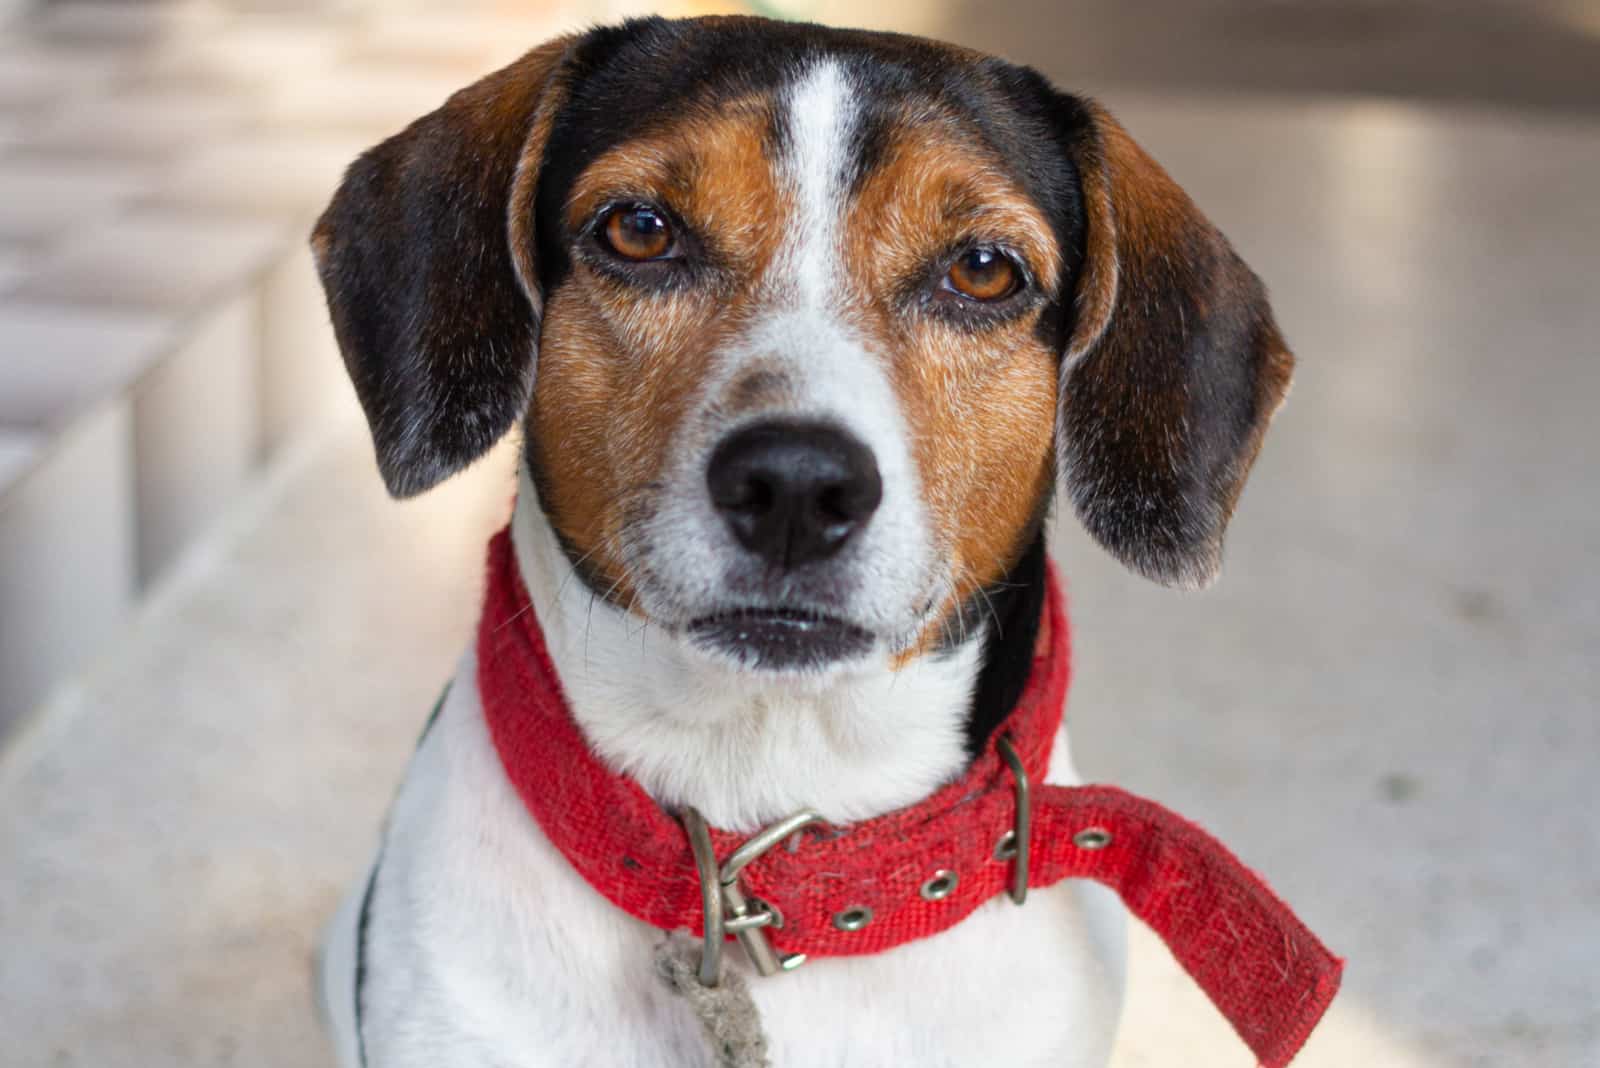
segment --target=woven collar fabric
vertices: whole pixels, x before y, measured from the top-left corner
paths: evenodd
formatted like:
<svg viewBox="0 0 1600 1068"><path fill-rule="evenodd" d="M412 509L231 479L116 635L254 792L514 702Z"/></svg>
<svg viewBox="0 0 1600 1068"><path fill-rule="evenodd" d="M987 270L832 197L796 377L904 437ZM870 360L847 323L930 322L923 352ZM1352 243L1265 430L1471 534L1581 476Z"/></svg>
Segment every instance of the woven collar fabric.
<svg viewBox="0 0 1600 1068"><path fill-rule="evenodd" d="M1115 889L1131 912L1151 927L1267 1068L1289 1064L1337 992L1342 965L1253 872L1206 832L1165 808L1112 786L1033 786L1030 887L1046 887L1066 878L1089 878ZM532 606L520 580L508 530L490 542L487 591L478 640L478 679L484 715L508 778L544 833L593 889L633 917L660 930L702 932L701 894L692 851L683 825L631 779L608 770L590 748L567 705ZM959 778L919 803L857 824L809 829L749 865L741 879L747 893L780 909L785 925L767 932L775 950L817 958L876 953L947 930L1008 887L1013 863L995 858L996 845L1015 822L1013 776L992 739ZM1009 736L1032 784L1042 784L1061 717L1070 673L1070 637L1062 594L1052 567L1038 646L1023 694L995 734ZM918 890L941 870L959 876L953 893L931 902ZM841 930L832 921L842 910L870 908L871 922L856 931ZM713 829L711 838L720 863L748 837Z"/></svg>

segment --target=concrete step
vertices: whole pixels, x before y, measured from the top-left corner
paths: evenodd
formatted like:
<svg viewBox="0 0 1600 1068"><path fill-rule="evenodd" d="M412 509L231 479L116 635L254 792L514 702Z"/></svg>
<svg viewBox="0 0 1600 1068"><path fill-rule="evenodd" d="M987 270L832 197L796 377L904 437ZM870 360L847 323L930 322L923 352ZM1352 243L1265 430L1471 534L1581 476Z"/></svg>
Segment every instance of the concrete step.
<svg viewBox="0 0 1600 1068"><path fill-rule="evenodd" d="M304 238L349 160L500 60L553 34L560 11L508 17L488 7L451 14L364 4L67 3L0 25L0 738L60 680L101 646L136 600L155 585L270 458L349 396Z"/></svg>

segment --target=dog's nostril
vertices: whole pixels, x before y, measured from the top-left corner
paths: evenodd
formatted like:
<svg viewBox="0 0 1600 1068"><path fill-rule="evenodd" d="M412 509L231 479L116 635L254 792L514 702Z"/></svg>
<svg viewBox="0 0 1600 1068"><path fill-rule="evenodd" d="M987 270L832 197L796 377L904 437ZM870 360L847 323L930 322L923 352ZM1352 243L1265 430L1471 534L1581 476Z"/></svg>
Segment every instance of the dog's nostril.
<svg viewBox="0 0 1600 1068"><path fill-rule="evenodd" d="M846 509L841 491L836 487L830 487L816 499L815 506L819 520L825 524L848 522L851 518Z"/></svg>
<svg viewBox="0 0 1600 1068"><path fill-rule="evenodd" d="M818 497L816 504L819 512L825 521L832 523L851 523L869 516L877 507L881 499L881 480L871 480L847 481L826 487Z"/></svg>
<svg viewBox="0 0 1600 1068"><path fill-rule="evenodd" d="M761 423L737 432L719 444L713 454L706 475L712 501L741 545L772 563L788 569L832 555L863 525L882 501L881 477L872 453L858 440L833 427L817 424Z"/></svg>
<svg viewBox="0 0 1600 1068"><path fill-rule="evenodd" d="M770 481L755 474L741 480L734 480L728 483L727 488L720 499L713 497L719 508L751 513L766 513L774 507L776 493Z"/></svg>

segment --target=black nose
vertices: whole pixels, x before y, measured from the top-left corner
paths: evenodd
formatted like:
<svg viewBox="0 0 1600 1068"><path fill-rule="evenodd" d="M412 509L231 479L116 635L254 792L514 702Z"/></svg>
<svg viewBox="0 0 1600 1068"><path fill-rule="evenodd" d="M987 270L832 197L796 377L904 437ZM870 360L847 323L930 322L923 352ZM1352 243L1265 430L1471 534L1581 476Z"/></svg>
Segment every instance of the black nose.
<svg viewBox="0 0 1600 1068"><path fill-rule="evenodd" d="M719 444L711 457L707 477L711 499L741 544L770 563L788 569L833 555L866 522L881 502L882 482L873 454L864 444L835 428L813 424L760 423L738 431Z"/></svg>

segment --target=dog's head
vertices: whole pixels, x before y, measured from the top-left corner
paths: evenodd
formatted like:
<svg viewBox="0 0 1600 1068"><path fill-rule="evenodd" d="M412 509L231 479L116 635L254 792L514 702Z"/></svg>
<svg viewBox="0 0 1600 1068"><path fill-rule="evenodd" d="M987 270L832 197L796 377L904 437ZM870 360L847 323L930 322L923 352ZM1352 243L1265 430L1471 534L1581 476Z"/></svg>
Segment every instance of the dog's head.
<svg viewBox="0 0 1600 1068"><path fill-rule="evenodd" d="M539 500L568 556L593 588L714 660L768 671L814 673L866 658L905 659L939 646L952 621L1035 545L1058 476L1092 536L1135 571L1171 586L1204 586L1218 570L1224 529L1293 366L1257 279L1169 177L1096 104L1055 91L1036 72L931 41L740 18L638 22L553 41L462 92L353 164L312 238L340 345L373 431L380 469L395 495L418 494L480 456L521 417Z"/></svg>

